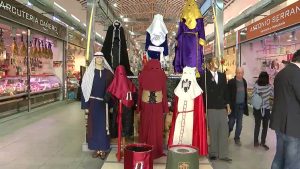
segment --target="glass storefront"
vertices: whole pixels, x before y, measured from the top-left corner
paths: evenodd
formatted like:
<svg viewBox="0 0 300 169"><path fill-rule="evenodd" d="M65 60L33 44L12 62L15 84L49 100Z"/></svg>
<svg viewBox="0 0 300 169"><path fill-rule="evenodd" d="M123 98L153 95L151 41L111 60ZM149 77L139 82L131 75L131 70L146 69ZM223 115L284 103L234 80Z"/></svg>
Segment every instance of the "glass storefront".
<svg viewBox="0 0 300 169"><path fill-rule="evenodd" d="M23 111L28 111L35 107L59 100L63 99L65 68L64 59L66 42L64 38L66 38L66 28L15 1L6 1L10 5L21 10L29 16L35 17L35 20L27 20L18 15L18 16L3 8L0 9L0 94L0 118L4 117Z"/></svg>
<svg viewBox="0 0 300 169"><path fill-rule="evenodd" d="M300 26L297 26L281 31L256 39L246 42L241 44L241 64L245 69L245 79L249 82L249 87L253 87L253 86L257 79L260 72L265 71L269 73L270 79L270 83L273 84L274 79L276 75L284 66L283 61L287 61L291 59L291 57L296 50L300 48Z"/></svg>

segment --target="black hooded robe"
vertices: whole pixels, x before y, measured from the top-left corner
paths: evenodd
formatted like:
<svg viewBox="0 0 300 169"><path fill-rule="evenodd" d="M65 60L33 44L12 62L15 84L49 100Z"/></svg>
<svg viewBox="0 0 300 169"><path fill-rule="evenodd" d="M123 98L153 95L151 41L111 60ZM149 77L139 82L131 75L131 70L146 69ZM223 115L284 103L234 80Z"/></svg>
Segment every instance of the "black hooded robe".
<svg viewBox="0 0 300 169"><path fill-rule="evenodd" d="M101 52L102 52L105 58L114 71L118 65L122 65L125 67L127 75L133 75L133 74L130 69L130 66L128 57L127 46L125 37L124 30L120 23L115 23L108 27L108 28Z"/></svg>

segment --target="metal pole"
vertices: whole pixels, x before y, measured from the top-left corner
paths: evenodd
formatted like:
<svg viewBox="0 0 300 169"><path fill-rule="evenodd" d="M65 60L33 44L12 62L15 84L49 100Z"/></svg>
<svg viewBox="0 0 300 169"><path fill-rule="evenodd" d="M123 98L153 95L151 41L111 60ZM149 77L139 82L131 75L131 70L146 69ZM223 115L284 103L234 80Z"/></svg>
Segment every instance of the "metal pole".
<svg viewBox="0 0 300 169"><path fill-rule="evenodd" d="M214 15L215 31L215 55L219 60L223 58L224 52L224 33L223 18L223 14L224 4L223 0L211 0L213 1L212 6Z"/></svg>
<svg viewBox="0 0 300 169"><path fill-rule="evenodd" d="M96 0L87 0L87 27L86 34L87 40L86 57L86 64L90 63L91 62L94 51L95 33L94 31L95 23L94 24L95 20L96 6ZM82 151L89 151L86 138L86 134L85 134L85 138L82 144ZM85 126L87 126L87 115L85 115L86 122ZM87 127L86 129L86 133L87 133Z"/></svg>
<svg viewBox="0 0 300 169"><path fill-rule="evenodd" d="M87 41L86 60L90 62L92 58L94 51L95 33L94 28L95 30L95 22L96 4L96 0L87 0L87 27L86 33Z"/></svg>
<svg viewBox="0 0 300 169"><path fill-rule="evenodd" d="M31 69L30 57L31 57L29 54L30 50L32 50L31 47L33 45L29 45L30 41L31 43L31 34L30 29L27 29L27 54L26 52L27 58L27 85L28 101L28 112L30 112L31 108L31 102L30 91L31 89L30 84L31 72L30 68Z"/></svg>
<svg viewBox="0 0 300 169"><path fill-rule="evenodd" d="M67 62L68 49L69 37L68 39L69 35L69 27L67 27L67 34L66 41L63 41L63 50L64 48L63 55L63 77L62 92L62 96L63 94L62 100L66 100L64 99L68 98L67 95L67 89L68 91L67 84L67 65L66 61Z"/></svg>

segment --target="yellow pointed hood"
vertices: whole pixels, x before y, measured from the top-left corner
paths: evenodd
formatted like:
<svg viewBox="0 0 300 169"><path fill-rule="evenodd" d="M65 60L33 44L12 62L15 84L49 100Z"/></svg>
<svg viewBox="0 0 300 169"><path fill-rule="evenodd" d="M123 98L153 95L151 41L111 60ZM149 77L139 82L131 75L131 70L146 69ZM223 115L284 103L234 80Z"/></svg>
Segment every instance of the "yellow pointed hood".
<svg viewBox="0 0 300 169"><path fill-rule="evenodd" d="M195 28L197 24L196 19L201 18L202 18L202 15L196 2L194 1L196 0L186 0L186 3L183 9L181 16L181 20L183 20L184 18L186 26L190 29L194 29Z"/></svg>

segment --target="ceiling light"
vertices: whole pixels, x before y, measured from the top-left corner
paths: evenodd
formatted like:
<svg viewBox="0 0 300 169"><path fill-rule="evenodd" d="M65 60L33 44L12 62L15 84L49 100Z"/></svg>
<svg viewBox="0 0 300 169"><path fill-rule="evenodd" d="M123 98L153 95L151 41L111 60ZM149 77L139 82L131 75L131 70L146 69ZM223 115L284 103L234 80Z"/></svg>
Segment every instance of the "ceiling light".
<svg viewBox="0 0 300 169"><path fill-rule="evenodd" d="M21 36L21 34L16 34L16 36Z"/></svg>
<svg viewBox="0 0 300 169"><path fill-rule="evenodd" d="M54 3L55 7L56 6L65 12L68 10L65 9L61 6L55 2Z"/></svg>
<svg viewBox="0 0 300 169"><path fill-rule="evenodd" d="M120 14L120 18L123 18L125 16L121 15Z"/></svg>
<svg viewBox="0 0 300 169"><path fill-rule="evenodd" d="M59 20L58 18L54 16L52 17L54 21L56 21L60 22L60 18Z"/></svg>
<svg viewBox="0 0 300 169"><path fill-rule="evenodd" d="M31 7L32 5L33 4L28 1L27 4L28 7Z"/></svg>
<svg viewBox="0 0 300 169"><path fill-rule="evenodd" d="M114 3L113 6L116 7L117 7L117 3Z"/></svg>
<svg viewBox="0 0 300 169"><path fill-rule="evenodd" d="M101 36L97 31L96 34L97 36L101 37Z"/></svg>
<svg viewBox="0 0 300 169"><path fill-rule="evenodd" d="M27 32L26 31L22 31L22 34L26 34Z"/></svg>
<svg viewBox="0 0 300 169"><path fill-rule="evenodd" d="M83 25L86 27L87 25L84 23Z"/></svg>
<svg viewBox="0 0 300 169"><path fill-rule="evenodd" d="M80 22L80 19L79 19L75 16L72 14L71 15L76 21Z"/></svg>
<svg viewBox="0 0 300 169"><path fill-rule="evenodd" d="M128 24L124 25L127 27L128 27Z"/></svg>
<svg viewBox="0 0 300 169"><path fill-rule="evenodd" d="M128 22L130 20L127 18L123 18L124 23L125 22Z"/></svg>

